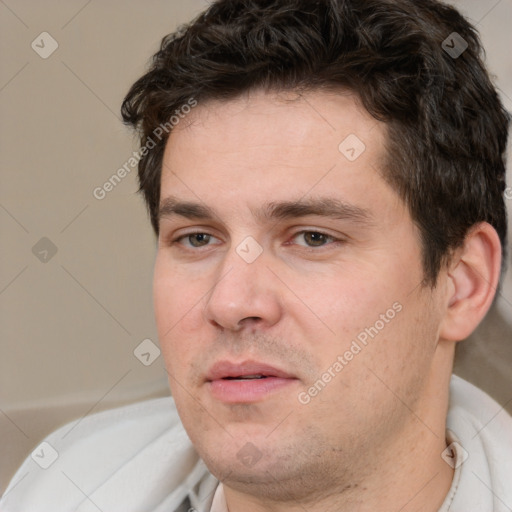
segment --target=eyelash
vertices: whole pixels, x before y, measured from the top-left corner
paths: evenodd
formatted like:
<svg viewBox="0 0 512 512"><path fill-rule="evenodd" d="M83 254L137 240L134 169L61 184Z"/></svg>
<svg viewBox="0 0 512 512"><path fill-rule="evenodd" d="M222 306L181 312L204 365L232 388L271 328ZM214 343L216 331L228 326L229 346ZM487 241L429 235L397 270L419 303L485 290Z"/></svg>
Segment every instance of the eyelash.
<svg viewBox="0 0 512 512"><path fill-rule="evenodd" d="M294 239L300 235L310 234L321 235L332 242L330 243L343 242L343 240L335 237L326 233L322 231L312 230L303 230L298 232L293 235L292 239ZM178 244L181 245L179 241L198 235L205 235L210 237L215 238L214 236L206 232L202 231L198 231L185 234L171 240L170 245L173 246ZM301 248L305 250L317 252L331 244L327 243L319 246L300 245ZM197 251L203 248L207 248L209 245L199 247L189 247L183 246L184 250L188 250Z"/></svg>

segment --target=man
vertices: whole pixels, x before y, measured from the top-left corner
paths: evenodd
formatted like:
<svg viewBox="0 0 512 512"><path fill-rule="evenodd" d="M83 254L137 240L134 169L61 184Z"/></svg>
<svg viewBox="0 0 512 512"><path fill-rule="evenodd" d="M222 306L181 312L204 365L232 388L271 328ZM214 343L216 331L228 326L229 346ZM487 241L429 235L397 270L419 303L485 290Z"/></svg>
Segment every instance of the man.
<svg viewBox="0 0 512 512"><path fill-rule="evenodd" d="M123 117L141 132L140 183L158 239L154 292L157 327L179 421L168 398L91 416L63 442L57 432L47 440L61 452L52 470L21 480L23 466L7 491L2 510L99 510L210 511L214 512L365 511L483 512L512 510L512 419L484 393L451 374L456 343L469 335L484 317L496 296L506 238L504 155L509 121L480 59L480 45L474 29L452 8L433 0L280 0L219 0L187 27L165 38L149 72L133 85L123 104Z"/></svg>

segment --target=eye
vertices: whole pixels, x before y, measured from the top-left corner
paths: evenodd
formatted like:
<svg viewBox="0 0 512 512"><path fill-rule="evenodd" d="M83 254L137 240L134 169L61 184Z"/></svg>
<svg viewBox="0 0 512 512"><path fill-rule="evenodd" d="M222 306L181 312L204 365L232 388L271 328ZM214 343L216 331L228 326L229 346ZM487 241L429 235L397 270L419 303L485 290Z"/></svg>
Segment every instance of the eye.
<svg viewBox="0 0 512 512"><path fill-rule="evenodd" d="M214 237L206 233L199 232L195 233L191 233L186 235L183 235L176 239L171 242L174 244L178 244L182 245L187 248L196 248L205 247L212 244L208 243L213 240L218 240Z"/></svg>
<svg viewBox="0 0 512 512"><path fill-rule="evenodd" d="M330 235L321 232L315 231L302 231L295 234L293 239L302 239L306 243L304 244L298 243L298 245L302 245L308 247L321 247L333 242L337 241L337 239Z"/></svg>

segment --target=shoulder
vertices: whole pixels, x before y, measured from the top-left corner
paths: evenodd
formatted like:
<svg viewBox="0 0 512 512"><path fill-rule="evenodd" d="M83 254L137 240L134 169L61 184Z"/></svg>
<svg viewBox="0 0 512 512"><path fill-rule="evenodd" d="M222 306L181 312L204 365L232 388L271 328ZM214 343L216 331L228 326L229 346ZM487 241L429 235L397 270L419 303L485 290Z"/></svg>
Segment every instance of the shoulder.
<svg viewBox="0 0 512 512"><path fill-rule="evenodd" d="M450 384L450 400L447 421L448 429L453 423L464 430L472 431L474 435L480 435L490 440L499 437L502 444L512 447L512 418L503 407L483 391L474 385L453 374Z"/></svg>
<svg viewBox="0 0 512 512"><path fill-rule="evenodd" d="M107 510L136 510L147 506L148 495L153 503L166 498L182 482L197 463L198 458L180 422L173 399L169 397L150 400L90 415L76 420L58 429L37 446L15 474L0 503L0 509L5 512L13 512L87 510L92 503L99 507L99 500Z"/></svg>
<svg viewBox="0 0 512 512"><path fill-rule="evenodd" d="M460 481L456 499L469 506L468 498L473 505L480 504L474 509L483 510L509 510L502 507L504 503L512 503L512 418L504 408L483 391L459 377L453 375L450 386L450 404L447 419L447 428L453 435L462 448L462 457L458 463L460 467Z"/></svg>

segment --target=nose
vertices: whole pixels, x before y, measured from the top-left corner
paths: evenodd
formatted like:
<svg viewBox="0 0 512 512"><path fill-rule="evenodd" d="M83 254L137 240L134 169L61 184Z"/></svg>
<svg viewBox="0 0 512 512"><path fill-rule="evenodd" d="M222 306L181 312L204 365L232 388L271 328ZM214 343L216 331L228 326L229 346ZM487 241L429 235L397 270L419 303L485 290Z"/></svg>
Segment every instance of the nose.
<svg viewBox="0 0 512 512"><path fill-rule="evenodd" d="M279 281L268 267L268 262L263 254L250 264L233 250L225 257L216 281L207 297L207 301L203 313L206 321L218 328L231 331L253 328L266 329L276 324L282 315L282 306L279 296Z"/></svg>

